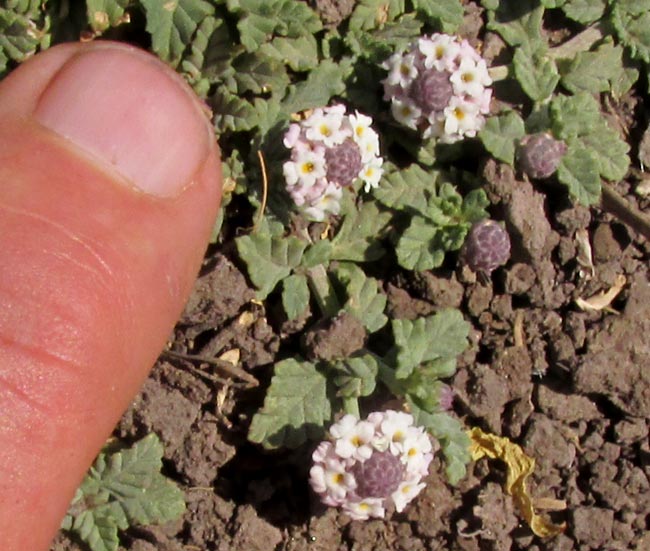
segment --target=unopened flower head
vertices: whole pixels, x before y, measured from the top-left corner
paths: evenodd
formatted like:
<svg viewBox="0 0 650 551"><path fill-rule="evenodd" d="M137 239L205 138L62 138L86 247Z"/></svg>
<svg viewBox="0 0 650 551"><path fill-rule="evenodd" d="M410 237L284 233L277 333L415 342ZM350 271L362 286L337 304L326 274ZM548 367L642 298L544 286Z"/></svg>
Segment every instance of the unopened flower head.
<svg viewBox="0 0 650 551"><path fill-rule="evenodd" d="M383 64L389 74L384 80L384 99L390 101L393 115L399 122L422 133L424 138L435 137L446 143L453 143L465 137L474 137L484 124L484 116L489 113L492 81L488 73L486 63L466 40L444 34L437 33L417 39L404 54L394 54Z"/></svg>
<svg viewBox="0 0 650 551"><path fill-rule="evenodd" d="M379 154L379 137L371 127L372 119L358 112L347 116L344 105L337 105L315 110L301 122L292 124L284 136L284 145L291 150L291 157L283 166L287 190L303 214L312 220L322 221L328 213L338 215L343 188L351 186L357 180L362 180L366 192L377 186L382 174L382 159Z"/></svg>
<svg viewBox="0 0 650 551"><path fill-rule="evenodd" d="M414 426L414 418L408 413L393 411L371 413L366 420L357 420L353 415L346 415L330 428L330 440L322 442L313 453L314 464L310 472L310 484L325 505L341 507L352 519L363 520L371 517L383 518L388 507L392 507L400 513L423 487L422 478L427 475L433 456L432 442L424 429Z"/></svg>

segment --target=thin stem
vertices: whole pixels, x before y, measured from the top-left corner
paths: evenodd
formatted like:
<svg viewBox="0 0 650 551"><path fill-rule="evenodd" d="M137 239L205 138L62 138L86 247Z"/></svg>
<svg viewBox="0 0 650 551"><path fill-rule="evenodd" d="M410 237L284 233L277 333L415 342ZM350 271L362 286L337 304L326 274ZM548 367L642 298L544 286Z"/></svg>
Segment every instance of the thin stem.
<svg viewBox="0 0 650 551"><path fill-rule="evenodd" d="M608 184L604 184L602 188L602 193L601 204L603 209L612 214L624 223L646 238L650 240L650 218L634 207L615 191Z"/></svg>
<svg viewBox="0 0 650 551"><path fill-rule="evenodd" d="M226 361L215 358L211 358L195 355L191 355L169 350L164 350L161 355L192 362L205 363L213 366L225 372L230 375L238 378L247 382L251 387L255 387L259 386L259 382L250 374ZM214 380L210 375L199 370L193 369L192 371L203 377Z"/></svg>
<svg viewBox="0 0 650 551"><path fill-rule="evenodd" d="M345 413L355 415L356 419L360 419L360 413L359 406L357 398L349 397L343 399L343 408Z"/></svg>

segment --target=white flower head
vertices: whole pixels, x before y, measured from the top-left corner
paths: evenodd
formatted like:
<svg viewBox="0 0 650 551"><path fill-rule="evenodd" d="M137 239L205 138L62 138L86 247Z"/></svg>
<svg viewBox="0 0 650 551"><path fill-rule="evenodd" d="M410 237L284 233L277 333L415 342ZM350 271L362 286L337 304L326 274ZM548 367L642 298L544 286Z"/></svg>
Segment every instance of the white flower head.
<svg viewBox="0 0 650 551"><path fill-rule="evenodd" d="M302 122L290 125L283 139L284 146L291 150L290 159L282 165L287 191L304 216L310 220L321 221L329 214L338 214L344 186L349 187L360 178L366 191L377 186L382 174L378 134L372 128L372 118L357 112L347 116L345 105L337 104L329 107L314 109Z"/></svg>
<svg viewBox="0 0 650 551"><path fill-rule="evenodd" d="M426 475L433 456L431 442L424 429L414 426L414 419L409 413L389 411L371 413L366 420L359 421L353 415L346 415L330 428L331 441L322 442L313 453L314 465L310 472L310 482L313 489L320 495L321 501L327 505L340 506L347 515L354 519L383 518L387 507L392 503L399 512L425 487L421 480ZM357 452L367 445L370 451L368 456Z"/></svg>
<svg viewBox="0 0 650 551"><path fill-rule="evenodd" d="M436 138L443 142L451 143L466 137L473 137L485 122L483 115L489 114L492 80L489 75L486 63L468 41L447 34L437 33L430 36L424 36L415 41L404 54L394 54L384 65L390 72L384 80L384 99L390 101L393 117L404 126L421 132L424 138ZM414 69L399 73L400 64ZM476 108L468 104L476 104Z"/></svg>

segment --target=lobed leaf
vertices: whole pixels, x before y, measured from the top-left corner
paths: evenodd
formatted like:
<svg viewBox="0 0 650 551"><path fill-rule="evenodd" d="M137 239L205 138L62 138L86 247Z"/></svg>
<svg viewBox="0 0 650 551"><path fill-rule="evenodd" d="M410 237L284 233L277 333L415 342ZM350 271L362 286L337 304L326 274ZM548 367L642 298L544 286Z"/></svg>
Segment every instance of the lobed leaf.
<svg viewBox="0 0 650 551"><path fill-rule="evenodd" d="M363 203L357 208L349 197L342 202L343 221L332 242L331 260L345 260L357 262L374 261L381 257L385 252L380 240L391 219L391 214L378 208L376 202L370 201Z"/></svg>
<svg viewBox="0 0 650 551"><path fill-rule="evenodd" d="M190 43L199 24L205 18L214 14L214 7L208 2L204 0L175 0L171 2L163 2L159 0L140 0L145 10L146 20L146 31L151 35L153 51L162 59L174 67L178 65L185 50Z"/></svg>
<svg viewBox="0 0 650 551"><path fill-rule="evenodd" d="M259 117L256 108L248 101L230 92L223 86L218 88L212 99L212 107L215 114L214 119L214 123L218 133L223 133L229 131L236 132L250 130L259 124Z"/></svg>
<svg viewBox="0 0 650 551"><path fill-rule="evenodd" d="M301 72L313 69L318 65L318 46L315 37L311 34L293 38L279 37L275 37L269 42L264 43L260 48L259 52L269 57L280 61L284 64L289 66L292 70Z"/></svg>
<svg viewBox="0 0 650 551"><path fill-rule="evenodd" d="M562 8L567 17L582 24L589 24L598 20L602 17L607 5L607 0L568 0L563 4Z"/></svg>
<svg viewBox="0 0 650 551"><path fill-rule="evenodd" d="M418 165L414 164L404 170L399 170L391 165L387 165L379 186L373 193L377 200L388 207L397 210L407 210L423 213L426 209L429 197L434 189L439 176L438 172L427 172Z"/></svg>
<svg viewBox="0 0 650 551"><path fill-rule="evenodd" d="M332 367L334 374L333 380L337 389L337 396L344 398L356 398L370 395L374 392L379 368L377 359L372 353L362 352L355 355L336 362Z"/></svg>
<svg viewBox="0 0 650 551"><path fill-rule="evenodd" d="M404 0L359 0L349 19L349 27L351 31L362 30L368 30L380 27L385 23L394 19L403 13L405 8Z"/></svg>
<svg viewBox="0 0 650 551"><path fill-rule="evenodd" d="M342 261L334 270L335 275L345 288L347 300L343 306L343 309L353 315L363 323L369 333L376 332L387 323L388 319L384 313L387 301L386 295L381 292L379 284L376 279L366 276L362 269L352 263Z"/></svg>
<svg viewBox="0 0 650 551"><path fill-rule="evenodd" d="M550 110L551 128L554 134L557 138L565 140L590 133L600 122L600 108L599 104L591 95L584 92L580 92L572 96L557 96L550 102Z"/></svg>
<svg viewBox="0 0 650 551"><path fill-rule="evenodd" d="M439 30L445 33L452 34L456 32L463 20L464 11L460 0L413 0L413 8L423 13L437 26Z"/></svg>
<svg viewBox="0 0 650 551"><path fill-rule="evenodd" d="M257 297L261 300L265 299L281 280L289 276L293 269L299 265L307 243L293 236L285 237L273 237L262 232L250 235L238 237L236 243L238 253L247 265L249 277L258 290Z"/></svg>
<svg viewBox="0 0 650 551"><path fill-rule="evenodd" d="M479 132L478 136L481 141L489 153L490 153L497 159L512 165L514 164L516 149L519 140L524 137L526 133L523 120L515 111L510 111L502 115L488 118L483 129Z"/></svg>
<svg viewBox="0 0 650 551"><path fill-rule="evenodd" d="M528 48L518 48L513 57L513 66L515 75L519 83L526 94L535 101L542 101L548 98L554 91L560 79L554 60L546 56L544 52L545 48L537 48L534 52Z"/></svg>
<svg viewBox="0 0 650 551"><path fill-rule="evenodd" d="M149 525L167 522L179 518L185 510L183 493L176 485L161 474L163 448L157 436L152 433L134 444L131 448L121 450L111 454L101 453L81 485L73 502L74 508L68 513L67 528L77 532L82 540L86 541L93 551L115 551L119 544L117 532L133 525Z"/></svg>
<svg viewBox="0 0 650 551"><path fill-rule="evenodd" d="M254 415L249 430L248 439L252 442L260 444L267 449L275 449L283 446L296 448L308 440L321 437L324 431L323 426L331 417L331 407L327 393L327 377L317 369L311 362L288 359L275 364L274 376L265 398L263 407Z"/></svg>
<svg viewBox="0 0 650 551"><path fill-rule="evenodd" d="M289 77L284 66L280 61L268 57L260 52L252 53L246 52L234 59L232 63L235 72L234 79L237 84L237 90L238 94L242 94L246 92L251 92L255 94L269 93L276 94L284 94L286 88L289 83Z"/></svg>
<svg viewBox="0 0 650 551"><path fill-rule="evenodd" d="M610 128L604 121L600 121L600 123L587 135L581 137L579 142L592 152L597 162L599 173L603 178L616 181L624 178L629 168L630 162L628 154L630 148L626 141L621 139L617 132Z"/></svg>
<svg viewBox="0 0 650 551"><path fill-rule="evenodd" d="M581 204L586 206L595 204L600 200L601 182L599 174L599 164L594 154L588 149L582 146L579 143L575 142L569 144L568 150L560 162L557 173L559 181L567 186L570 194L573 198Z"/></svg>
<svg viewBox="0 0 650 551"><path fill-rule="evenodd" d="M621 42L629 48L632 57L643 60L646 63L650 63L650 7L647 1L618 0L612 3L611 20L613 26Z"/></svg>
<svg viewBox="0 0 650 551"><path fill-rule="evenodd" d="M536 0L519 0L515 2L508 0L493 0L483 3L488 10L488 21L487 28L496 32L511 46L518 46L542 40L541 26L544 9Z"/></svg>
<svg viewBox="0 0 650 551"><path fill-rule="evenodd" d="M421 364L437 360L454 359L467 348L469 331L469 325L458 310L447 309L425 318L419 318L413 321L407 320L392 320L392 326L397 351L396 360L396 378L407 378L415 368Z"/></svg>
<svg viewBox="0 0 650 551"><path fill-rule="evenodd" d="M399 265L406 269L411 270L422 271L435 268L439 266L443 263L445 255L445 250L438 248L435 239L439 232L439 228L435 226L431 220L418 215L412 217L410 224L400 237L396 246L396 252Z"/></svg>
<svg viewBox="0 0 650 551"><path fill-rule="evenodd" d="M562 71L562 85L571 92L575 93L583 91L593 94L609 91L615 89L621 96L621 87L627 79L626 73L622 58L623 48L615 45L610 41L603 44L595 51L578 53L575 57Z"/></svg>

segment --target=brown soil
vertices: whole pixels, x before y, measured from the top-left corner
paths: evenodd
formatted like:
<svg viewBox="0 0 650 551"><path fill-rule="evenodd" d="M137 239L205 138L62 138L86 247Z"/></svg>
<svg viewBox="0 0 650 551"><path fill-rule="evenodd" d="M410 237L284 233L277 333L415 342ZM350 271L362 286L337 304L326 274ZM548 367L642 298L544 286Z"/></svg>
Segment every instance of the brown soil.
<svg viewBox="0 0 650 551"><path fill-rule="evenodd" d="M571 206L551 191L520 180L510 168L490 160L482 168L496 217L504 220L513 238L513 257L507 266L494 272L490 281L478 281L467 272L385 273L383 283L391 316L413 318L447 307L460 307L473 326L471 349L462 356L453 384L456 395L454 410L465 423L512 439L537 461L531 487L534 497L565 500L566 510L551 513L555 520L568 522L565 534L543 540L533 535L503 490L505 470L501 464L484 460L470 466L468 475L456 488L446 484L438 458L432 465L428 486L407 511L388 520L356 522L321 506L307 490L310 448L270 454L246 442L246 431L252 415L261 404L263 392L227 371L228 354L238 355L240 368L266 385L275 360L297 350L295 332L314 319L303 319L292 326L254 301L254 293L231 252L212 251L170 346L178 355L163 354L146 384L116 429L116 436L131 441L156 431L165 447L165 473L182 484L188 505L184 518L165 527L135 528L122 535L123 549L130 551L281 551L510 551L565 551L612 550L647 551L650 547L650 290L648 242L606 213ZM319 355L344 354L364 343L363 330L340 320L328 326L311 327L306 344ZM626 278L624 289L607 310L581 310L575 302L610 288L620 275ZM581 231L587 234L593 250L593 271L578 263ZM352 2L314 2L331 21ZM470 9L464 34L476 37L481 10ZM61 533L52 551L83 549ZM637 205L632 184L623 181L617 190ZM185 359L181 355L223 359L211 363ZM621 114L634 99L621 99Z"/></svg>

